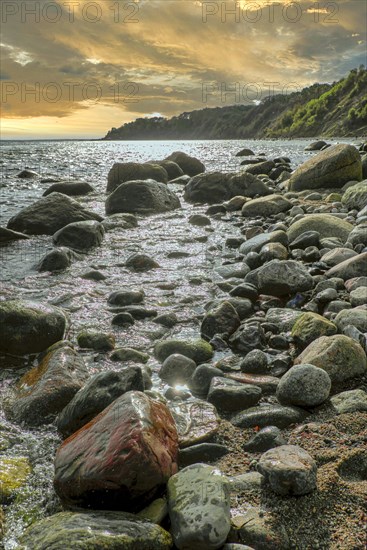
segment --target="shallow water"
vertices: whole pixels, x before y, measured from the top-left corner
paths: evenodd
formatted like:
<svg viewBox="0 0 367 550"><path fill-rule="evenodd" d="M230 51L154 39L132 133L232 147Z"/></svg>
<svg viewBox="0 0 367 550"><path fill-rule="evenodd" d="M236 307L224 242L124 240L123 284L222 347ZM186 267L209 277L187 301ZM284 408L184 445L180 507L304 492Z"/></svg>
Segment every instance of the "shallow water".
<svg viewBox="0 0 367 550"><path fill-rule="evenodd" d="M126 230L117 229L107 232L101 246L62 274L37 273L35 266L44 253L52 248L52 238L48 236L33 237L28 241L19 241L0 248L1 276L0 300L18 297L38 300L60 306L70 315L70 325L67 337L75 344L77 334L84 328L113 332L116 338L116 347L129 346L150 353L149 365L156 373L158 365L151 354L155 341L163 336L184 337L199 337L200 318L205 303L224 294L213 283L221 278L215 272L215 267L236 256L236 251L224 248L227 236L239 234L240 217L236 213L227 215L220 220L212 219L212 225L204 228L190 225L187 220L191 212L205 212L206 207L194 207L181 201L183 209L146 218L139 217L139 227ZM39 198L51 183L41 183L40 178L85 179L95 187L96 193L79 199L81 203L103 215L107 174L115 161L145 161L164 158L175 150L181 150L202 160L207 170L236 171L242 159L234 156L242 147L249 147L257 154L264 152L268 158L279 156L290 156L293 168L313 154L304 152L305 145L311 140L280 141L240 141L131 142L3 142L1 146L2 155L0 205L0 225L5 226L10 217ZM31 432L8 423L0 417L0 424L13 432L13 445L1 452L7 456L28 456L33 466L33 473L26 487L20 491L15 504L8 508L8 532L5 542L5 550L17 548L17 539L28 523L57 510L59 505L52 489L52 459L59 440L53 426ZM137 322L130 329L111 327L112 313L107 304L107 297L113 290L144 289L146 297L144 305L161 313L176 312L180 322L169 331L147 319ZM143 274L133 274L123 266L128 256L136 252L144 252L159 262L160 268ZM82 352L92 374L107 369L119 370L123 365L109 362L106 354ZM14 383L29 366L21 370L3 370L0 374L0 385L3 400ZM101 270L106 276L105 280L97 282L83 279L79 276L93 268ZM25 181L15 177L24 168L35 170L42 177ZM173 186L175 190L182 200L182 186ZM171 253L184 253L186 257L172 258Z"/></svg>

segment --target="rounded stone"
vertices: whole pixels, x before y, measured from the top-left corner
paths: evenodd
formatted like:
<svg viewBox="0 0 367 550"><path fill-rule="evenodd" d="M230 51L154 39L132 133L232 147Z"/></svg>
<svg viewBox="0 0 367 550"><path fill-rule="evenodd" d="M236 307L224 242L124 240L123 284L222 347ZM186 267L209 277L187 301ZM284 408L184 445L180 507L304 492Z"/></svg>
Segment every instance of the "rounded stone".
<svg viewBox="0 0 367 550"><path fill-rule="evenodd" d="M331 385L331 381L329 376L326 371L311 364L302 364L293 367L282 377L278 385L276 393L279 402L286 405L291 405L307 407L312 407L322 404L329 396Z"/></svg>
<svg viewBox="0 0 367 550"><path fill-rule="evenodd" d="M191 359L183 355L176 353L178 354L173 354L167 357L163 363L159 373L160 378L168 383L168 384L173 385L179 383L186 383L190 378L194 372L196 368L196 363Z"/></svg>

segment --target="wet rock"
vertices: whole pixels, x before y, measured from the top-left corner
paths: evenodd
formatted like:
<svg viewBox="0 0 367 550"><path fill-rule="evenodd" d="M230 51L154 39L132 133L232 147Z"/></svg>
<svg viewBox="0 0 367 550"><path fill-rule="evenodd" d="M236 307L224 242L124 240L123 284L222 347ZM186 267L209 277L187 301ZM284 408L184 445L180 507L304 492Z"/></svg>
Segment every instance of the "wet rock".
<svg viewBox="0 0 367 550"><path fill-rule="evenodd" d="M65 246L74 250L81 252L87 251L93 248L101 245L104 235L104 229L101 223L93 220L77 222L69 224L58 231L53 236L53 241L56 246Z"/></svg>
<svg viewBox="0 0 367 550"><path fill-rule="evenodd" d="M329 397L331 386L331 379L326 371L311 364L298 364L285 373L281 379L277 388L276 395L280 403L284 405L293 405L301 407L314 407L320 405Z"/></svg>
<svg viewBox="0 0 367 550"><path fill-rule="evenodd" d="M196 363L191 359L183 355L177 354L173 354L166 358L161 367L159 374L160 378L166 382L171 385L180 384L184 384L190 379L196 368Z"/></svg>
<svg viewBox="0 0 367 550"><path fill-rule="evenodd" d="M261 263L265 263L270 261L274 259L283 260L288 260L288 252L286 248L282 244L278 243L270 243L262 247L260 251L260 257Z"/></svg>
<svg viewBox="0 0 367 550"><path fill-rule="evenodd" d="M362 375L367 369L365 353L360 345L354 340L346 336L337 334L333 336L324 336L311 343L295 360L295 364L312 364L326 371L330 377L332 383L343 382L351 378Z"/></svg>
<svg viewBox="0 0 367 550"><path fill-rule="evenodd" d="M343 144L338 144L330 147L303 163L291 176L289 183L289 189L292 191L301 191L307 189L334 188L341 187L349 181L354 180L360 181L362 178L362 167L361 158L358 151L354 146Z"/></svg>
<svg viewBox="0 0 367 550"><path fill-rule="evenodd" d="M136 305L130 305L126 306L121 306L123 307L113 308L121 313L129 313L133 318L134 319L139 320L147 318L153 318L157 316L157 310L148 309L144 307Z"/></svg>
<svg viewBox="0 0 367 550"><path fill-rule="evenodd" d="M168 328L172 328L174 326L178 323L178 319L176 314L174 313L167 313L158 316L152 321L158 324L159 324Z"/></svg>
<svg viewBox="0 0 367 550"><path fill-rule="evenodd" d="M243 474L240 474L232 477L228 477L229 484L231 493L237 494L240 492L249 492L254 491L259 492L264 485L264 477L259 473L255 471L250 471Z"/></svg>
<svg viewBox="0 0 367 550"><path fill-rule="evenodd" d="M264 550L289 550L291 547L286 528L280 522L275 522L273 517L268 513L259 508L251 507L242 515L236 516L233 520L236 540L242 541L254 548Z"/></svg>
<svg viewBox="0 0 367 550"><path fill-rule="evenodd" d="M189 202L207 203L211 204L229 200L234 197L239 195L247 197L252 197L256 195L266 195L270 194L269 188L257 177L247 173L243 172L237 174L217 172L209 172L207 173L198 175L192 178L186 186L184 194L184 199Z"/></svg>
<svg viewBox="0 0 367 550"><path fill-rule="evenodd" d="M156 344L154 351L156 358L162 363L169 356L176 353L183 355L193 360L197 364L202 363L211 359L213 355L213 350L211 345L203 340L199 339L195 340L189 340L167 339Z"/></svg>
<svg viewBox="0 0 367 550"><path fill-rule="evenodd" d="M156 498L152 503L142 510L137 514L139 518L143 518L156 524L160 525L168 514L168 507L166 498Z"/></svg>
<svg viewBox="0 0 367 550"><path fill-rule="evenodd" d="M360 306L355 308L343 310L338 313L334 320L339 330L343 330L346 326L350 325L353 326L365 334L367 331L367 310L364 306Z"/></svg>
<svg viewBox="0 0 367 550"><path fill-rule="evenodd" d="M240 318L236 310L230 302L224 301L217 307L209 311L204 318L201 325L201 334L204 339L209 340L216 335L219 335L226 340L240 325Z"/></svg>
<svg viewBox="0 0 367 550"><path fill-rule="evenodd" d="M356 289L352 291L351 290L350 297L351 304L354 308L355 307L367 304L367 287L365 287L361 286Z"/></svg>
<svg viewBox="0 0 367 550"><path fill-rule="evenodd" d="M326 274L327 278L337 277L341 278L345 280L362 276L367 272L367 252L365 252L345 260L331 268Z"/></svg>
<svg viewBox="0 0 367 550"><path fill-rule="evenodd" d="M94 330L84 330L79 333L77 337L78 344L80 348L86 348L93 349L96 351L109 351L115 348L115 338L113 334L106 333L102 333Z"/></svg>
<svg viewBox="0 0 367 550"><path fill-rule="evenodd" d="M336 395L331 398L331 402L333 406L339 414L367 411L367 393L361 389L352 390L343 392Z"/></svg>
<svg viewBox="0 0 367 550"><path fill-rule="evenodd" d="M233 288L230 292L230 296L234 297L245 298L251 301L252 302L256 302L258 295L257 289L253 285L247 284L242 284ZM244 317L240 317L241 319Z"/></svg>
<svg viewBox="0 0 367 550"><path fill-rule="evenodd" d="M340 239L342 243L345 243L350 233L353 229L352 225L346 221L331 214L322 213L324 214L317 213L319 214L307 214L292 224L287 232L288 237L290 242L292 242L303 233L306 231L315 231L319 233L320 239L331 238L336 238Z"/></svg>
<svg viewBox="0 0 367 550"><path fill-rule="evenodd" d="M152 258L147 255L143 254L134 254L128 258L125 265L128 268L138 272L144 272L152 270L160 267L158 263Z"/></svg>
<svg viewBox="0 0 367 550"><path fill-rule="evenodd" d="M231 423L235 426L243 428L255 427L256 426L262 427L271 426L275 426L279 428L284 428L290 425L302 422L307 415L305 411L296 407L276 405L263 405L251 408L237 414L231 419Z"/></svg>
<svg viewBox="0 0 367 550"><path fill-rule="evenodd" d="M67 321L65 316L61 309L48 305L26 300L11 300L0 302L0 325L2 328L2 334L0 340L0 352L16 355L23 355L40 352L44 350L56 342L63 339L65 333Z"/></svg>
<svg viewBox="0 0 367 550"><path fill-rule="evenodd" d="M229 339L229 344L232 349L240 353L246 354L255 349L263 349L266 343L264 331L259 323L243 323L238 329L237 331L233 333Z"/></svg>
<svg viewBox="0 0 367 550"><path fill-rule="evenodd" d="M241 149L235 156L237 157L244 156L253 156L255 154L252 150L248 148L243 148L245 149Z"/></svg>
<svg viewBox="0 0 367 550"><path fill-rule="evenodd" d="M194 176L201 173L205 172L205 167L203 163L198 159L194 157L190 156L183 152L177 151L169 155L166 159L175 162L182 170L186 174L190 176Z"/></svg>
<svg viewBox="0 0 367 550"><path fill-rule="evenodd" d="M254 385L243 384L227 378L219 377L214 377L211 382L207 398L207 400L215 406L219 410L227 412L235 412L241 410L247 409L253 406L260 400L262 393L261 389Z"/></svg>
<svg viewBox="0 0 367 550"><path fill-rule="evenodd" d="M301 315L293 326L291 334L297 345L301 348L305 347L316 339L322 336L331 336L337 333L337 329L336 325L322 316L312 312L306 312Z"/></svg>
<svg viewBox="0 0 367 550"><path fill-rule="evenodd" d="M87 182L83 181L78 181L70 182L66 181L62 181L52 184L43 194L43 196L47 196L54 192L57 192L65 195L72 196L79 196L88 194L96 190Z"/></svg>
<svg viewBox="0 0 367 550"><path fill-rule="evenodd" d="M198 550L213 550L221 548L225 542L230 529L230 501L229 492L226 480L219 470L204 464L196 464L185 468L171 478L167 484L169 513L171 524L171 531L174 542L178 549L194 548Z"/></svg>
<svg viewBox="0 0 367 550"><path fill-rule="evenodd" d="M128 162L126 163L115 163L108 173L107 193L111 193L123 183L138 180L144 181L145 180L154 180L157 182L167 183L168 177L166 170L156 164Z"/></svg>
<svg viewBox="0 0 367 550"><path fill-rule="evenodd" d="M108 298L108 303L115 306L124 306L141 303L144 300L145 294L143 290L137 291L116 291L110 294Z"/></svg>
<svg viewBox="0 0 367 550"><path fill-rule="evenodd" d="M89 423L64 442L58 449L55 459L55 490L64 503L81 505L93 508L123 508L131 510L141 507L155 496L157 492L177 470L177 454L178 450L177 433L173 419L168 409L163 403L149 398L141 392L130 391L118 398Z"/></svg>
<svg viewBox="0 0 367 550"><path fill-rule="evenodd" d="M19 174L18 172L17 177L23 179L27 179L39 177L39 175L37 172L27 169L23 169Z"/></svg>
<svg viewBox="0 0 367 550"><path fill-rule="evenodd" d="M306 249L307 247L314 246L319 247L320 243L320 234L316 231L305 231L293 240L289 245L291 249Z"/></svg>
<svg viewBox="0 0 367 550"><path fill-rule="evenodd" d="M54 249L47 253L42 257L40 261L37 265L37 270L41 272L47 271L52 272L62 271L70 267L73 261L81 259L80 255L76 253L68 248L64 247L60 247Z"/></svg>
<svg viewBox="0 0 367 550"><path fill-rule="evenodd" d="M211 381L214 377L222 376L223 372L219 369L211 365L207 364L202 364L197 367L195 371L194 371L190 380L188 380L188 385L191 390L195 393L206 397L209 390L210 385Z"/></svg>
<svg viewBox="0 0 367 550"><path fill-rule="evenodd" d="M105 204L106 215L120 213L152 214L171 211L181 207L180 202L178 198L164 183L160 183L150 179L144 181L140 180L129 181L118 186L108 197Z"/></svg>
<svg viewBox="0 0 367 550"><path fill-rule="evenodd" d="M115 349L113 353L110 356L110 360L118 362L126 362L131 361L137 363L141 363L145 364L150 359L148 354L132 348L125 347L123 348L119 348Z"/></svg>
<svg viewBox="0 0 367 550"><path fill-rule="evenodd" d="M291 330L294 325L301 315L304 313L301 311L289 308L270 308L266 314L266 321L270 323L274 324L278 326L280 331L287 331Z"/></svg>
<svg viewBox="0 0 367 550"><path fill-rule="evenodd" d="M9 503L15 495L16 491L26 484L27 479L31 473L31 467L27 458L23 457L0 457L0 504L9 504Z"/></svg>
<svg viewBox="0 0 367 550"><path fill-rule="evenodd" d="M185 186L190 180L192 178L188 175L183 175L174 179L169 182L170 184L181 185Z"/></svg>
<svg viewBox="0 0 367 550"><path fill-rule="evenodd" d="M98 510L100 511L72 512L61 512L33 523L25 532L20 543L28 550L64 550L66 542L70 548L82 550L82 544L85 548L111 550L119 548L126 550L169 550L172 546L171 535L158 525L129 513Z"/></svg>
<svg viewBox="0 0 367 550"><path fill-rule="evenodd" d="M199 214L194 214L190 216L188 220L191 225L200 226L207 226L211 225L211 223L210 219L206 216Z"/></svg>
<svg viewBox="0 0 367 550"><path fill-rule="evenodd" d="M250 267L246 263L242 262L234 262L236 263L220 266L215 268L215 272L219 274L222 278L226 279L235 278L244 278L250 271Z"/></svg>
<svg viewBox="0 0 367 550"><path fill-rule="evenodd" d="M248 274L245 278L245 282L252 284L258 289L259 293L265 294L269 294L273 296L282 296L312 289L314 285L314 280L303 265L296 261L292 260L272 260Z"/></svg>
<svg viewBox="0 0 367 550"><path fill-rule="evenodd" d="M71 223L82 221L93 220L100 221L103 219L98 214L88 210L76 201L60 193L52 193L51 195L42 198L33 204L24 208L9 220L7 227L13 230L35 235L43 234L52 235L60 229Z"/></svg>
<svg viewBox="0 0 367 550"><path fill-rule="evenodd" d="M171 160L162 160L158 161L152 160L153 161L148 161L148 164L152 164L161 166L167 173L168 177L168 181L170 181L180 177L184 175L183 171L177 163ZM152 178L155 179L157 178Z"/></svg>
<svg viewBox="0 0 367 550"><path fill-rule="evenodd" d="M260 350L256 349L249 352L241 363L240 367L242 372L249 373L258 374L262 374L268 372L268 359L266 354Z"/></svg>
<svg viewBox="0 0 367 550"><path fill-rule="evenodd" d="M138 221L135 215L130 213L117 213L119 214L114 214L104 219L102 223L106 231L117 229L128 229L138 227Z"/></svg>
<svg viewBox="0 0 367 550"><path fill-rule="evenodd" d="M313 458L302 448L294 445L286 445L269 450L260 457L257 469L263 475L273 491L278 494L283 496L288 495L304 495L316 489L317 465Z"/></svg>
<svg viewBox="0 0 367 550"><path fill-rule="evenodd" d="M26 240L30 238L30 237L22 233L17 232L11 230L4 227L0 227L0 244L8 243L13 241L20 240Z"/></svg>
<svg viewBox="0 0 367 550"><path fill-rule="evenodd" d="M194 445L181 450L180 449L179 456L179 463L180 467L184 467L201 462L207 463L214 462L218 460L230 452L224 445L213 443L199 443L201 444Z"/></svg>
<svg viewBox="0 0 367 550"><path fill-rule="evenodd" d="M342 198L342 204L346 206L349 209L353 209L362 210L367 204L367 180L357 183L346 190Z"/></svg>
<svg viewBox="0 0 367 550"><path fill-rule="evenodd" d="M90 270L80 276L82 278L88 280L97 281L101 281L106 280L107 277L100 271L98 270Z"/></svg>
<svg viewBox="0 0 367 550"><path fill-rule="evenodd" d="M17 385L17 394L11 410L12 416L16 422L30 426L37 426L51 422L58 413L69 403L76 393L84 384L88 377L88 372L81 357L67 345L46 352L46 353L38 365L22 376Z"/></svg>
<svg viewBox="0 0 367 550"><path fill-rule="evenodd" d="M185 448L212 439L218 431L219 427L219 420L216 409L212 404L198 399L192 402L188 402L178 403L172 402L168 405L176 424L178 435L179 444L180 448Z"/></svg>
<svg viewBox="0 0 367 550"><path fill-rule="evenodd" d="M246 202L242 208L242 215L245 217L250 217L259 216L268 217L279 213L284 212L290 209L293 204L281 195L274 194L259 198Z"/></svg>
<svg viewBox="0 0 367 550"><path fill-rule="evenodd" d="M254 175L269 174L275 166L275 163L271 160L267 160L251 165L250 166L246 168L246 171Z"/></svg>
<svg viewBox="0 0 367 550"><path fill-rule="evenodd" d="M275 447L286 445L287 443L280 429L274 426L268 426L263 428L258 432L253 435L242 447L245 452L264 452Z"/></svg>
<svg viewBox="0 0 367 550"><path fill-rule="evenodd" d="M357 251L358 249L358 245L363 245L361 248L367 247L367 223L361 223L361 224L355 227L349 235L348 238L347 243L352 245Z"/></svg>
<svg viewBox="0 0 367 550"><path fill-rule="evenodd" d="M327 143L324 141L321 140L313 142L312 143L308 145L305 149L305 151L318 151L322 149Z"/></svg>
<svg viewBox="0 0 367 550"><path fill-rule="evenodd" d="M65 439L77 431L93 419L116 399L127 392L132 390L139 391L144 391L144 384L142 371L140 367L130 367L118 372L112 371L107 371L99 373L91 378L84 387L77 392L73 398L60 413L57 419L57 428Z"/></svg>
<svg viewBox="0 0 367 550"><path fill-rule="evenodd" d="M243 196L239 195L238 196L232 197L225 205L226 210L230 212L238 211L242 209L242 208L245 203L249 199Z"/></svg>
<svg viewBox="0 0 367 550"><path fill-rule="evenodd" d="M257 386L261 389L263 394L274 394L279 383L279 379L274 376L269 376L256 374L240 373L229 373L224 375L224 376L236 381L244 384L248 384Z"/></svg>

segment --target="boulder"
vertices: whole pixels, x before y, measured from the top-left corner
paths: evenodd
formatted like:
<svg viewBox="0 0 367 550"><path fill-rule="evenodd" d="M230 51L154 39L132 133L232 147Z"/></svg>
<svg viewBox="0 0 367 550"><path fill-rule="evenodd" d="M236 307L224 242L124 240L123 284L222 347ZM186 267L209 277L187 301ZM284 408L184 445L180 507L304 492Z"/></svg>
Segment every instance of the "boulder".
<svg viewBox="0 0 367 550"><path fill-rule="evenodd" d="M185 402L170 402L168 405L174 419L177 429L180 448L185 448L212 439L219 430L219 420L216 409L212 404L202 400L196 399L195 401Z"/></svg>
<svg viewBox="0 0 367 550"><path fill-rule="evenodd" d="M196 363L192 359L180 354L176 353L171 355L165 359L159 372L159 375L162 380L173 386L176 384L184 384L190 379L196 368Z"/></svg>
<svg viewBox="0 0 367 550"><path fill-rule="evenodd" d="M271 193L270 189L258 178L246 172L234 173L209 172L207 173L198 175L192 178L186 186L184 193L184 199L189 202L209 203L212 204L227 201L236 196L241 195L247 197L252 197L256 195L267 195Z"/></svg>
<svg viewBox="0 0 367 550"><path fill-rule="evenodd" d="M184 467L201 462L215 462L221 458L229 453L229 451L227 447L221 444L213 443L202 443L195 445L191 446L185 449L180 450L179 455L179 463L180 467Z"/></svg>
<svg viewBox="0 0 367 550"><path fill-rule="evenodd" d="M64 503L95 508L135 510L142 507L151 500L177 470L178 439L174 421L168 409L163 403L151 399L142 392L130 391L118 398L89 423L66 440L58 449L55 459L55 490Z"/></svg>
<svg viewBox="0 0 367 550"><path fill-rule="evenodd" d="M185 468L171 478L167 484L168 496L168 506L171 523L171 531L175 546L179 549L215 550L221 548L226 541L230 528L230 495L226 479L217 469L205 464L195 464Z"/></svg>
<svg viewBox="0 0 367 550"><path fill-rule="evenodd" d="M231 348L237 352L242 354L246 354L255 349L261 349L265 348L266 340L264 331L259 323L244 323L239 326L236 332L231 335L229 339L229 344Z"/></svg>
<svg viewBox="0 0 367 550"><path fill-rule="evenodd" d="M357 149L353 145L339 144L330 147L303 163L291 176L289 180L289 190L294 191L302 191L306 189L335 188L340 188L346 183L352 180L360 181L362 178L362 164L360 155Z"/></svg>
<svg viewBox="0 0 367 550"><path fill-rule="evenodd" d="M367 251L358 255L356 255L339 263L330 269L326 273L327 278L340 278L346 281L346 280L358 277L364 276L367 272Z"/></svg>
<svg viewBox="0 0 367 550"><path fill-rule="evenodd" d="M321 257L321 261L331 267L333 267L353 257L357 256L357 253L355 251L348 248L341 247L337 247L327 252Z"/></svg>
<svg viewBox="0 0 367 550"><path fill-rule="evenodd" d="M339 383L364 374L367 370L366 355L362 347L353 338L338 334L333 336L323 336L310 343L308 347L296 358L295 364L311 364L324 370L328 373L332 383Z"/></svg>
<svg viewBox="0 0 367 550"><path fill-rule="evenodd" d="M305 312L296 321L292 329L291 334L297 346L301 348L305 348L309 344L321 336L331 336L337 333L337 328L334 323L322 316L313 312Z"/></svg>
<svg viewBox="0 0 367 550"><path fill-rule="evenodd" d="M318 151L320 150L328 144L326 142L322 140L318 140L318 141L313 142L306 147L305 150L306 151Z"/></svg>
<svg viewBox="0 0 367 550"><path fill-rule="evenodd" d="M150 179L144 181L140 180L129 181L118 186L109 196L106 201L105 208L108 215L119 213L130 213L147 214L160 213L174 210L181 207L178 197L164 184Z"/></svg>
<svg viewBox="0 0 367 550"><path fill-rule="evenodd" d="M231 422L234 426L242 428L257 427L275 426L279 428L284 428L290 425L302 422L308 414L303 409L292 406L286 406L266 404L262 404L261 406L256 406L238 413L231 418Z"/></svg>
<svg viewBox="0 0 367 550"><path fill-rule="evenodd" d="M363 333L367 332L367 307L357 307L350 309L344 309L339 312L335 318L334 321L340 331L344 329L349 325L355 327Z"/></svg>
<svg viewBox="0 0 367 550"><path fill-rule="evenodd" d="M66 328L67 321L65 316L61 309L51 306L31 301L21 300L0 301L0 324L1 328L0 349L1 352L15 355L23 355L41 352L56 342L63 339Z"/></svg>
<svg viewBox="0 0 367 550"><path fill-rule="evenodd" d="M183 152L177 151L168 156L165 160L173 161L180 167L183 172L191 177L201 173L205 172L205 166L201 161L194 157L192 157Z"/></svg>
<svg viewBox="0 0 367 550"><path fill-rule="evenodd" d="M19 381L17 387L17 394L11 410L11 414L17 422L30 426L37 426L52 422L55 417L71 400L82 387L88 378L88 372L83 360L68 344L63 346L52 348L46 353L38 365L26 373Z"/></svg>
<svg viewBox="0 0 367 550"><path fill-rule="evenodd" d="M317 466L315 461L303 448L293 445L285 445L271 449L263 454L258 462L257 469L265 478L274 492L282 496L289 495L304 495L316 489L317 475Z"/></svg>
<svg viewBox="0 0 367 550"><path fill-rule="evenodd" d="M60 271L67 269L71 265L73 260L81 259L81 256L77 254L72 250L66 247L58 247L45 254L37 265L37 270L41 272L47 271L51 272L55 272Z"/></svg>
<svg viewBox="0 0 367 550"><path fill-rule="evenodd" d="M23 179L27 179L39 177L39 175L37 172L27 169L23 169L19 174L18 172L17 177Z"/></svg>
<svg viewBox="0 0 367 550"><path fill-rule="evenodd" d="M245 278L245 282L255 285L260 294L268 294L274 296L282 296L305 291L312 289L314 285L314 281L312 277L304 266L298 262L293 260L273 260L249 273Z"/></svg>
<svg viewBox="0 0 367 550"><path fill-rule="evenodd" d="M108 298L108 303L114 306L126 306L143 302L145 295L143 290L136 291L132 290L130 291L115 291L110 294Z"/></svg>
<svg viewBox="0 0 367 550"><path fill-rule="evenodd" d="M245 384L221 377L214 377L211 382L207 398L207 400L215 406L219 410L227 412L238 412L236 411L247 409L257 404L262 395L261 389L255 385Z"/></svg>
<svg viewBox="0 0 367 550"><path fill-rule="evenodd" d="M356 389L343 392L336 395L331 398L331 403L338 414L342 414L360 412L367 412L367 394L364 390L360 389Z"/></svg>
<svg viewBox="0 0 367 550"><path fill-rule="evenodd" d="M211 345L203 339L191 340L168 339L157 343L154 349L154 353L157 359L162 363L168 357L173 354L178 353L192 359L196 364L203 363L211 359L213 355L213 350Z"/></svg>
<svg viewBox="0 0 367 550"><path fill-rule="evenodd" d="M31 473L31 467L27 458L19 456L15 457L0 457L0 504L9 504L16 495L16 491L25 485L29 476Z"/></svg>
<svg viewBox="0 0 367 550"><path fill-rule="evenodd" d="M170 181L180 177L184 175L183 171L177 163L170 160L162 160L158 161L152 160L147 162L149 163L147 164L152 164L160 166L167 172L168 177L168 181Z"/></svg>
<svg viewBox="0 0 367 550"><path fill-rule="evenodd" d="M64 246L80 252L84 252L100 245L102 242L105 232L102 224L93 220L89 220L87 221L74 222L67 225L58 231L53 236L53 241L56 246Z"/></svg>
<svg viewBox="0 0 367 550"><path fill-rule="evenodd" d="M134 254L129 256L125 264L126 267L135 271L140 272L144 272L152 270L160 267L158 263L154 259L147 255L143 254Z"/></svg>
<svg viewBox="0 0 367 550"><path fill-rule="evenodd" d="M275 163L271 160L266 160L261 162L251 165L246 168L246 172L250 173L254 175L266 174L268 175L275 166Z"/></svg>
<svg viewBox="0 0 367 550"><path fill-rule="evenodd" d="M347 208L352 209L362 210L367 204L367 180L358 183L348 188L343 195L342 202Z"/></svg>
<svg viewBox="0 0 367 550"><path fill-rule="evenodd" d="M18 240L26 240L30 238L30 237L22 233L17 232L3 227L0 227L0 245L10 242Z"/></svg>
<svg viewBox="0 0 367 550"><path fill-rule="evenodd" d="M88 182L80 181L68 182L70 181L61 181L51 185L43 194L43 196L47 196L54 192L55 192L70 196L78 196L85 195L89 193L96 191Z"/></svg>
<svg viewBox="0 0 367 550"><path fill-rule="evenodd" d="M366 249L367 247L367 221L361 223L352 230L348 237L347 243L351 245L355 248L357 246L362 244Z"/></svg>
<svg viewBox="0 0 367 550"><path fill-rule="evenodd" d="M240 318L236 310L230 302L224 301L217 307L211 310L205 315L201 325L201 334L204 339L209 340L216 335L220 335L224 340L236 331L240 324Z"/></svg>
<svg viewBox="0 0 367 550"><path fill-rule="evenodd" d="M171 535L158 525L129 513L112 511L99 511L78 512L64 511L42 519L32 524L25 532L20 541L20 547L29 550L63 550L67 547L74 550L114 550L118 548L125 550L169 550L172 546Z"/></svg>
<svg viewBox="0 0 367 550"><path fill-rule="evenodd" d="M271 232L267 233L261 233L249 239L243 243L240 247L239 252L245 255L251 252L256 252L260 251L262 247L270 243L276 242L286 246L288 245L288 237L286 233L281 230Z"/></svg>
<svg viewBox="0 0 367 550"><path fill-rule="evenodd" d="M314 407L323 403L329 396L331 385L331 381L329 376L326 371L311 364L300 364L293 367L283 375L278 385L276 393L277 398L282 405L293 405L303 407Z"/></svg>
<svg viewBox="0 0 367 550"><path fill-rule="evenodd" d="M263 428L254 434L242 447L245 452L264 452L275 447L281 446L287 443L280 429L274 426L268 426Z"/></svg>
<svg viewBox="0 0 367 550"><path fill-rule="evenodd" d="M273 194L268 196L259 198L246 202L242 208L242 215L245 217L254 217L259 216L268 217L288 210L292 207L292 203L284 197L280 195Z"/></svg>
<svg viewBox="0 0 367 550"><path fill-rule="evenodd" d="M70 223L81 221L92 220L102 221L102 217L97 214L88 210L76 201L60 193L52 193L51 195L42 198L33 204L24 208L17 214L10 219L7 225L9 229L35 235L45 234L52 235L57 231Z"/></svg>
<svg viewBox="0 0 367 550"><path fill-rule="evenodd" d="M57 428L65 439L77 431L93 419L116 399L128 391L144 391L144 385L142 372L141 368L132 366L125 369L119 372L111 371L107 371L99 373L92 377L83 388L78 391L72 399L60 413L57 419Z"/></svg>
<svg viewBox="0 0 367 550"><path fill-rule="evenodd" d="M138 180L142 181L147 180L154 180L158 182L167 183L168 177L166 170L157 164L128 162L126 163L115 163L108 173L107 193L113 192L117 187L123 183Z"/></svg>
<svg viewBox="0 0 367 550"><path fill-rule="evenodd" d="M115 336L110 333L104 333L93 329L89 330L82 330L77 336L77 341L80 348L88 349L92 349L96 351L110 351L114 349L115 345Z"/></svg>
<svg viewBox="0 0 367 550"><path fill-rule="evenodd" d="M353 225L344 220L330 214L306 214L306 215L292 224L287 231L288 237L290 242L294 241L299 236L306 231L315 231L319 233L320 239L329 238L338 238L344 243L346 242L350 233L353 229Z"/></svg>
<svg viewBox="0 0 367 550"><path fill-rule="evenodd" d="M235 156L237 157L244 156L250 156L254 155L254 153L251 149L247 148L243 148L245 149L241 149Z"/></svg>

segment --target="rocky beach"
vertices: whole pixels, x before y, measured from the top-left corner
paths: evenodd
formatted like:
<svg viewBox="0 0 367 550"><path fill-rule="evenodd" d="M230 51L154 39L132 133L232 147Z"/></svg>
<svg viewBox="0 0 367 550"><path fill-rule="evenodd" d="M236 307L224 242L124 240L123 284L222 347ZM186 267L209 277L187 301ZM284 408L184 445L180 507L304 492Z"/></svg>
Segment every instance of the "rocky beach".
<svg viewBox="0 0 367 550"><path fill-rule="evenodd" d="M349 140L337 142L288 141L184 142L172 145L96 143L78 147L62 143L24 146L21 162L9 144L4 147L0 240L3 269L0 296L0 529L3 550L104 550L108 549L161 550L365 550L367 541L367 142Z"/></svg>

